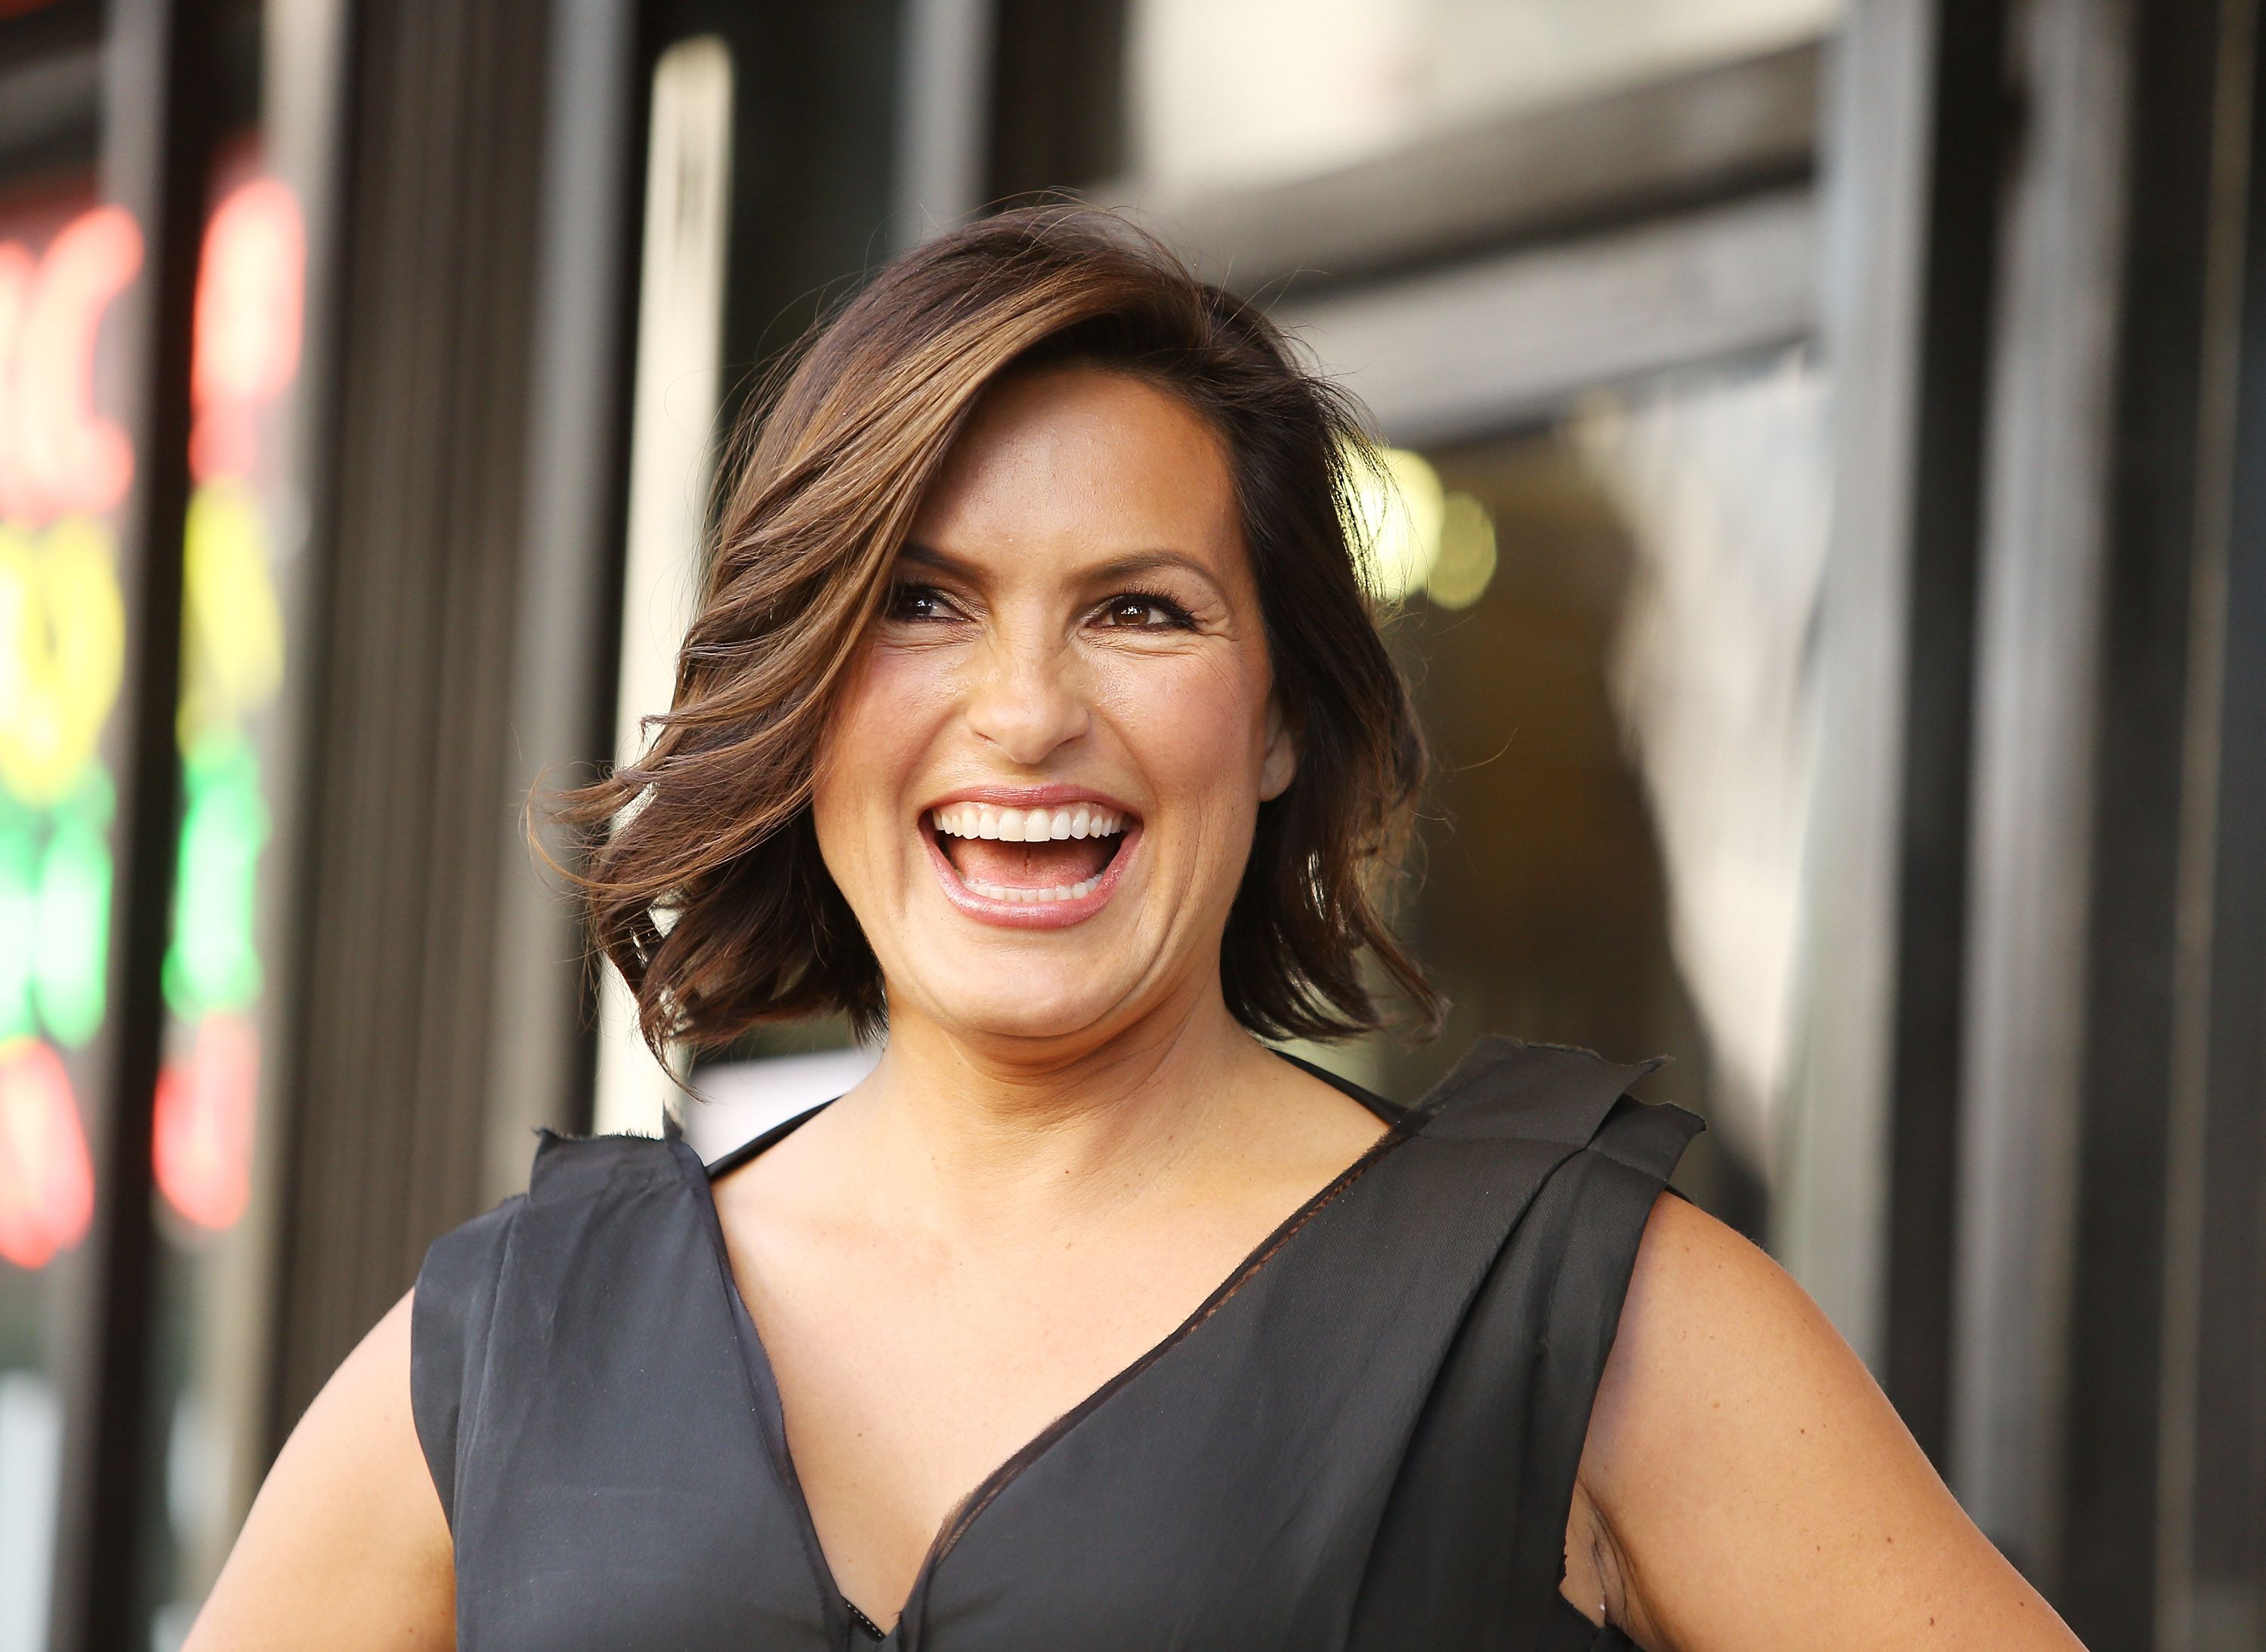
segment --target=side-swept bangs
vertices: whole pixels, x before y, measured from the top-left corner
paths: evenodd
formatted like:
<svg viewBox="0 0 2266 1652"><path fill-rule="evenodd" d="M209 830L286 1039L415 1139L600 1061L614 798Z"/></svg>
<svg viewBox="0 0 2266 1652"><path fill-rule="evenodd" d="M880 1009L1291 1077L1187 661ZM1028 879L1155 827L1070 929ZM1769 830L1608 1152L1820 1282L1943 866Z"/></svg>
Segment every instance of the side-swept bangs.
<svg viewBox="0 0 2266 1652"><path fill-rule="evenodd" d="M1337 390L1299 367L1281 332L1254 306L1196 278L1173 252L1111 214L1070 206L1004 213L928 243L890 265L806 343L775 396L744 424L703 594L679 660L674 701L639 763L562 799L561 817L587 834L580 883L595 940L635 991L647 1042L716 1046L762 1024L843 1012L862 1036L879 1030L887 1012L877 961L819 854L809 806L820 738L885 596L894 559L958 432L987 387L1010 371L1071 360L1126 371L1183 397L1219 430L1232 465L1280 700L1299 738L1299 769L1286 793L1264 806L1221 947L1225 1001L1241 1023L1261 1036L1334 1038L1378 1027L1385 1018L1362 973L1365 952L1424 1030L1436 1026L1442 1005L1378 910L1377 874L1395 864L1423 761L1407 693L1381 641L1349 540L1354 465L1371 454L1353 407Z"/></svg>

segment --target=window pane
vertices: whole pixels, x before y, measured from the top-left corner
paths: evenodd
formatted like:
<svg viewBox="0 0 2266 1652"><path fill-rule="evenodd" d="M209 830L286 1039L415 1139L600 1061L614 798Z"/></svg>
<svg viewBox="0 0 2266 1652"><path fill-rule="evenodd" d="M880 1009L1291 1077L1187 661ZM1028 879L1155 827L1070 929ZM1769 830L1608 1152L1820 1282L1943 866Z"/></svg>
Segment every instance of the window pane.
<svg viewBox="0 0 2266 1652"><path fill-rule="evenodd" d="M1246 185L1328 171L1477 119L1580 98L1704 65L1758 54L1824 33L1840 13L1840 0L1136 0L1129 41L1133 173L1146 186Z"/></svg>
<svg viewBox="0 0 2266 1652"><path fill-rule="evenodd" d="M103 751L121 688L126 600L118 575L117 520L133 479L135 454L110 406L106 314L136 274L143 253L140 231L128 214L95 201L91 179L81 176L0 199L0 1652L45 1646L62 1430L59 1333L88 1285L83 1244L92 1216L93 1177L88 1144L89 1053L105 1020L114 786Z"/></svg>
<svg viewBox="0 0 2266 1652"><path fill-rule="evenodd" d="M305 580L303 509L288 446L301 362L306 247L301 201L265 164L249 130L224 147L211 172L194 318L190 497L184 543L184 633L178 738L184 780L170 947L163 968L168 1014L150 1136L159 1252L153 1297L152 1414L164 1453L145 1548L150 1644L160 1651L180 1643L230 1544L266 1456L267 1318L273 1289L271 1166L275 1146L273 946L288 888L274 840L292 792L291 691Z"/></svg>
<svg viewBox="0 0 2266 1652"><path fill-rule="evenodd" d="M1711 1131L1689 1164L1692 1190L1720 1214L1758 1232L1764 1223L1790 1045L1803 837L1809 822L1816 663L1810 654L1828 533L1824 379L1805 354L1795 352L1593 395L1550 427L1400 459L1408 512L1423 545L1387 556L1409 593L1388 634L1413 682L1436 763L1402 926L1454 1004L1447 1037L1415 1053L1374 1046L1365 1069L1405 1098L1437 1076L1473 1037L1492 1031L1584 1045L1621 1060L1673 1057L1644 1092L1704 1111Z"/></svg>

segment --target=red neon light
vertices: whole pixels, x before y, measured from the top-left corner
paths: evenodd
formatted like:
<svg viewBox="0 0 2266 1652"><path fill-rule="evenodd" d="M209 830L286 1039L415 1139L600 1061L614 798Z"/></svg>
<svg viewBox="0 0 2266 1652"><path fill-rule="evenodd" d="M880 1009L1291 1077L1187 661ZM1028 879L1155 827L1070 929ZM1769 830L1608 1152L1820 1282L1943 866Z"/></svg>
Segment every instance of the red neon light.
<svg viewBox="0 0 2266 1652"><path fill-rule="evenodd" d="M14 437L16 422L13 368L26 326L38 264L23 244L0 241L0 517L30 515L31 497Z"/></svg>
<svg viewBox="0 0 2266 1652"><path fill-rule="evenodd" d="M258 1043L249 1027L238 1017L212 1013L200 1021L189 1060L168 1064L161 1074L155 1097L153 1156L157 1184L167 1201L184 1220L216 1232L233 1226L248 1205L259 1062Z"/></svg>
<svg viewBox="0 0 2266 1652"><path fill-rule="evenodd" d="M26 1269L44 1267L56 1253L76 1246L86 1233L93 1208L92 1167L68 1074L56 1053L43 1042L24 1037L0 1048L0 1258Z"/></svg>
<svg viewBox="0 0 2266 1652"><path fill-rule="evenodd" d="M7 514L38 518L78 513L99 515L113 508L124 497L133 474L133 450L125 431L97 413L94 404L94 360L99 326L112 300L135 278L143 257L142 236L132 216L115 206L82 213L56 235L40 262L15 325L12 375L1 362L0 415L0 473L10 484Z"/></svg>
<svg viewBox="0 0 2266 1652"><path fill-rule="evenodd" d="M299 367L305 251L303 228L296 196L280 179L255 179L231 190L208 222L201 258L195 311L193 393L196 413L189 452L196 479L249 474L255 457L255 414L261 406L287 387Z"/></svg>

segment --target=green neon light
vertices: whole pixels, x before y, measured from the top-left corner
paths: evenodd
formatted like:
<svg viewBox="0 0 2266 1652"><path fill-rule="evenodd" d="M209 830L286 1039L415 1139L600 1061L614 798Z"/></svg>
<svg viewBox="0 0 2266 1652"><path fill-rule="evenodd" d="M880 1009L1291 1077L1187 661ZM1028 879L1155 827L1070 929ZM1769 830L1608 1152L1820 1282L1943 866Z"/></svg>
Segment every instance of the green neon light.
<svg viewBox="0 0 2266 1652"><path fill-rule="evenodd" d="M37 845L27 822L11 820L0 824L0 1045L34 1032L33 991L35 971L33 941L37 908Z"/></svg>
<svg viewBox="0 0 2266 1652"><path fill-rule="evenodd" d="M187 803L181 830L172 939L164 968L164 984L170 1007L183 1018L247 1006L259 996L262 977L254 931L257 862L271 828L256 754L239 734L213 730L199 739L186 760L184 775Z"/></svg>
<svg viewBox="0 0 2266 1652"><path fill-rule="evenodd" d="M40 1020L50 1037L69 1048L84 1044L99 1028L106 1009L107 945L113 874L107 836L115 799L106 775L91 771L73 795L53 811L48 841L38 859L35 910L29 932L33 937L33 998Z"/></svg>
<svg viewBox="0 0 2266 1652"><path fill-rule="evenodd" d="M81 820L60 817L40 862L35 932L37 936L36 998L41 1020L55 1040L69 1048L84 1044L93 1034L103 1018L106 995L105 967L113 870L104 835Z"/></svg>

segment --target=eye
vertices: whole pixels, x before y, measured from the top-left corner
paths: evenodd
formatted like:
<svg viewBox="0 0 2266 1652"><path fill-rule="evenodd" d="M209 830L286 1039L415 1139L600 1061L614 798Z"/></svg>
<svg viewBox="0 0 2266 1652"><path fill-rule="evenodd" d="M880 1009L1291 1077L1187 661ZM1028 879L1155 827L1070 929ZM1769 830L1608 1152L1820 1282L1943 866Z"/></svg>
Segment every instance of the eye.
<svg viewBox="0 0 2266 1652"><path fill-rule="evenodd" d="M917 623L948 619L954 617L954 610L949 598L935 587L912 583L900 583L892 588L884 610L888 618Z"/></svg>
<svg viewBox="0 0 2266 1652"><path fill-rule="evenodd" d="M1151 593L1129 592L1114 596L1100 609L1097 618L1105 627L1117 629L1188 629L1193 623L1188 612L1168 598Z"/></svg>

